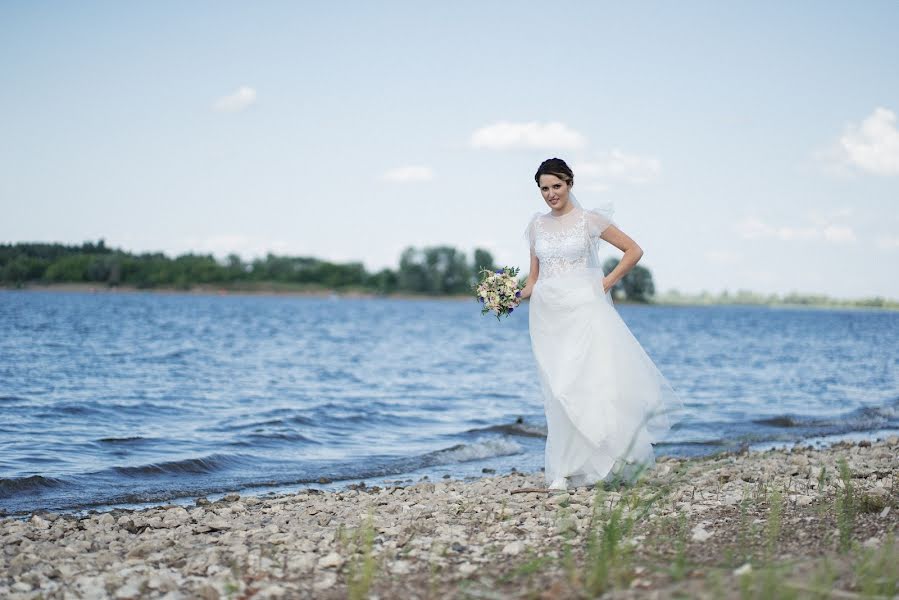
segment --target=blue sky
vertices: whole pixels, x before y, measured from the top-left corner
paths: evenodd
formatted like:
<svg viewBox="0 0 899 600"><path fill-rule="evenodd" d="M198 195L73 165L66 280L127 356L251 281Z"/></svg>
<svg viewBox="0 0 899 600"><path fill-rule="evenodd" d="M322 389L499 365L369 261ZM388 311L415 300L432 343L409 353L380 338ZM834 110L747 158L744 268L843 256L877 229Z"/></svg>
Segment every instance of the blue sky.
<svg viewBox="0 0 899 600"><path fill-rule="evenodd" d="M642 246L659 290L825 293L836 297L899 296L899 17L899 2L860 3L572 2L98 3L4 2L0 6L0 242L105 240L107 244L137 251L236 253L248 258L270 252L363 261L369 269L395 265L404 246L449 244L466 251L485 246L504 264L527 266L524 226L534 212L545 210L532 175L543 158L564 157L575 170L575 191L584 206L614 204L616 223Z"/></svg>

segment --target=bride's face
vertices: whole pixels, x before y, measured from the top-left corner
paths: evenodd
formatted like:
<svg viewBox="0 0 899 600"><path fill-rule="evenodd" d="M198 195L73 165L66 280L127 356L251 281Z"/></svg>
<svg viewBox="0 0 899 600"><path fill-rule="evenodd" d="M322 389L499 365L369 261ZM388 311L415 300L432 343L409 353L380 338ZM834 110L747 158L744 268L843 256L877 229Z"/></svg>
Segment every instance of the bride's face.
<svg viewBox="0 0 899 600"><path fill-rule="evenodd" d="M542 174L539 179L539 188L546 204L553 210L558 211L566 211L569 200L569 194L570 188L569 184L554 175Z"/></svg>

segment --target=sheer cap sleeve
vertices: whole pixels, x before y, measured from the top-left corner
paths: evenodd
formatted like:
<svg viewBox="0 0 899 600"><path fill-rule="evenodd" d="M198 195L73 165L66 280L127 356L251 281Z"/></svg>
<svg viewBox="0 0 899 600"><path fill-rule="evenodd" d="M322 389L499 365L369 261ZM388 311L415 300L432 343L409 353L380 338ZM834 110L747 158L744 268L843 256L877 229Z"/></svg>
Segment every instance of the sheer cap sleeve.
<svg viewBox="0 0 899 600"><path fill-rule="evenodd" d="M585 209L585 216L589 235L593 238L598 239L608 226L613 225L618 225L611 219L614 212L614 208L610 203L597 208L593 209Z"/></svg>
<svg viewBox="0 0 899 600"><path fill-rule="evenodd" d="M534 253L536 236L536 220L540 217L541 213L538 212L533 214L524 232L523 237L527 242L532 253Z"/></svg>

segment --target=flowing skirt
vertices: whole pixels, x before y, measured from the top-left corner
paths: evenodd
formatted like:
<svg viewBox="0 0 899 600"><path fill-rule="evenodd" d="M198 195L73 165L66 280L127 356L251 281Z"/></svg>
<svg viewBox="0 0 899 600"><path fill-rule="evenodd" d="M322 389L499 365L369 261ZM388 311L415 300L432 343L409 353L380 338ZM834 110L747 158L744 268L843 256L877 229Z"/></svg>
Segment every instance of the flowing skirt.
<svg viewBox="0 0 899 600"><path fill-rule="evenodd" d="M681 404L679 398L620 317L608 294L603 293L601 281L592 273L574 273L537 280L529 303L529 330L543 395L548 431L545 454L545 476L547 484L566 477L569 486L592 485L613 473L627 478L654 463L653 444L668 431Z"/></svg>

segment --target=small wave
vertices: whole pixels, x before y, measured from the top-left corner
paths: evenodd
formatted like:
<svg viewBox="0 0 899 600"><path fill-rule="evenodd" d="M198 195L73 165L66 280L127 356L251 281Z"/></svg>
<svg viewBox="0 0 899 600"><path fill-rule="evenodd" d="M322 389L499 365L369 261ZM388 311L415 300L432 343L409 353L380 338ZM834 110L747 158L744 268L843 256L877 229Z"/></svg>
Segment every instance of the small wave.
<svg viewBox="0 0 899 600"><path fill-rule="evenodd" d="M60 487L68 483L61 479L36 475L26 477L0 478L0 498L7 498L25 492L39 492L46 489L50 489Z"/></svg>
<svg viewBox="0 0 899 600"><path fill-rule="evenodd" d="M519 454L525 450L515 440L501 439L484 439L471 444L460 444L416 456L389 459L385 461L373 460L325 466L299 477L275 478L268 480L243 483L249 487L318 483L363 479L408 473L424 468Z"/></svg>
<svg viewBox="0 0 899 600"><path fill-rule="evenodd" d="M14 396L6 396L0 395L0 403L23 402L29 401L25 398Z"/></svg>
<svg viewBox="0 0 899 600"><path fill-rule="evenodd" d="M662 441L653 443L653 446L657 448L664 448L671 447L675 448L680 447L704 447L727 446L734 445L735 442L718 439L711 439L709 440L672 441Z"/></svg>
<svg viewBox="0 0 899 600"><path fill-rule="evenodd" d="M472 435L487 432L492 433L497 433L527 437L545 438L547 434L546 429L542 427L526 424L522 418L518 418L515 422L506 424L492 425L487 427L470 429L464 432Z"/></svg>
<svg viewBox="0 0 899 600"><path fill-rule="evenodd" d="M752 422L759 425L787 428L803 425L797 418L789 415L782 415L773 417L753 420Z"/></svg>
<svg viewBox="0 0 899 600"><path fill-rule="evenodd" d="M862 431L893 424L899 419L899 402L892 402L878 406L862 406L844 413L825 418L790 414L785 414L751 420L753 424L777 428L802 428L808 430L806 434L811 435L822 433L837 433L855 431Z"/></svg>
<svg viewBox="0 0 899 600"><path fill-rule="evenodd" d="M81 404L75 404L65 403L51 406L53 413L46 413L50 415L54 413L58 414L60 413L72 415L87 415L99 413L101 411L95 406L89 406Z"/></svg>
<svg viewBox="0 0 899 600"><path fill-rule="evenodd" d="M316 440L295 432L255 432L243 436L249 439L235 442L231 445L245 445L250 446L257 445L252 442L262 443L275 441L286 442L298 442L315 444L319 443Z"/></svg>
<svg viewBox="0 0 899 600"><path fill-rule="evenodd" d="M101 438L95 441L105 443L132 443L145 441L148 439L140 436L132 436L130 437L111 437Z"/></svg>
<svg viewBox="0 0 899 600"><path fill-rule="evenodd" d="M270 420L258 421L252 421L244 423L225 423L208 428L213 431L239 431L249 429L256 429L271 426L280 426L284 425L284 421L280 419L268 419Z"/></svg>
<svg viewBox="0 0 899 600"><path fill-rule="evenodd" d="M521 394L513 394L501 392L486 392L482 394L482 398L489 399L508 399L515 400L521 398Z"/></svg>
<svg viewBox="0 0 899 600"><path fill-rule="evenodd" d="M860 416L869 418L893 420L899 419L899 400L890 404L874 407L869 406L859 409Z"/></svg>
<svg viewBox="0 0 899 600"><path fill-rule="evenodd" d="M239 455L214 454L206 457L181 460L130 467L114 467L112 470L121 475L133 477L156 475L205 474L227 469L236 466L245 464L245 458Z"/></svg>
<svg viewBox="0 0 899 600"><path fill-rule="evenodd" d="M165 404L154 402L141 401L136 403L113 403L105 404L101 407L111 413L118 414L125 413L137 415L157 415L166 414L179 415L183 414L185 409L179 406L172 404Z"/></svg>
<svg viewBox="0 0 899 600"><path fill-rule="evenodd" d="M172 360L184 358L196 353L196 348L184 348L182 349L178 349L158 354L146 356L144 360L148 362L164 362Z"/></svg>
<svg viewBox="0 0 899 600"><path fill-rule="evenodd" d="M422 456L423 466L431 466L478 460L502 456L516 455L523 452L522 446L513 440L503 439L487 439L478 441L472 444L458 444L451 447L426 454Z"/></svg>

